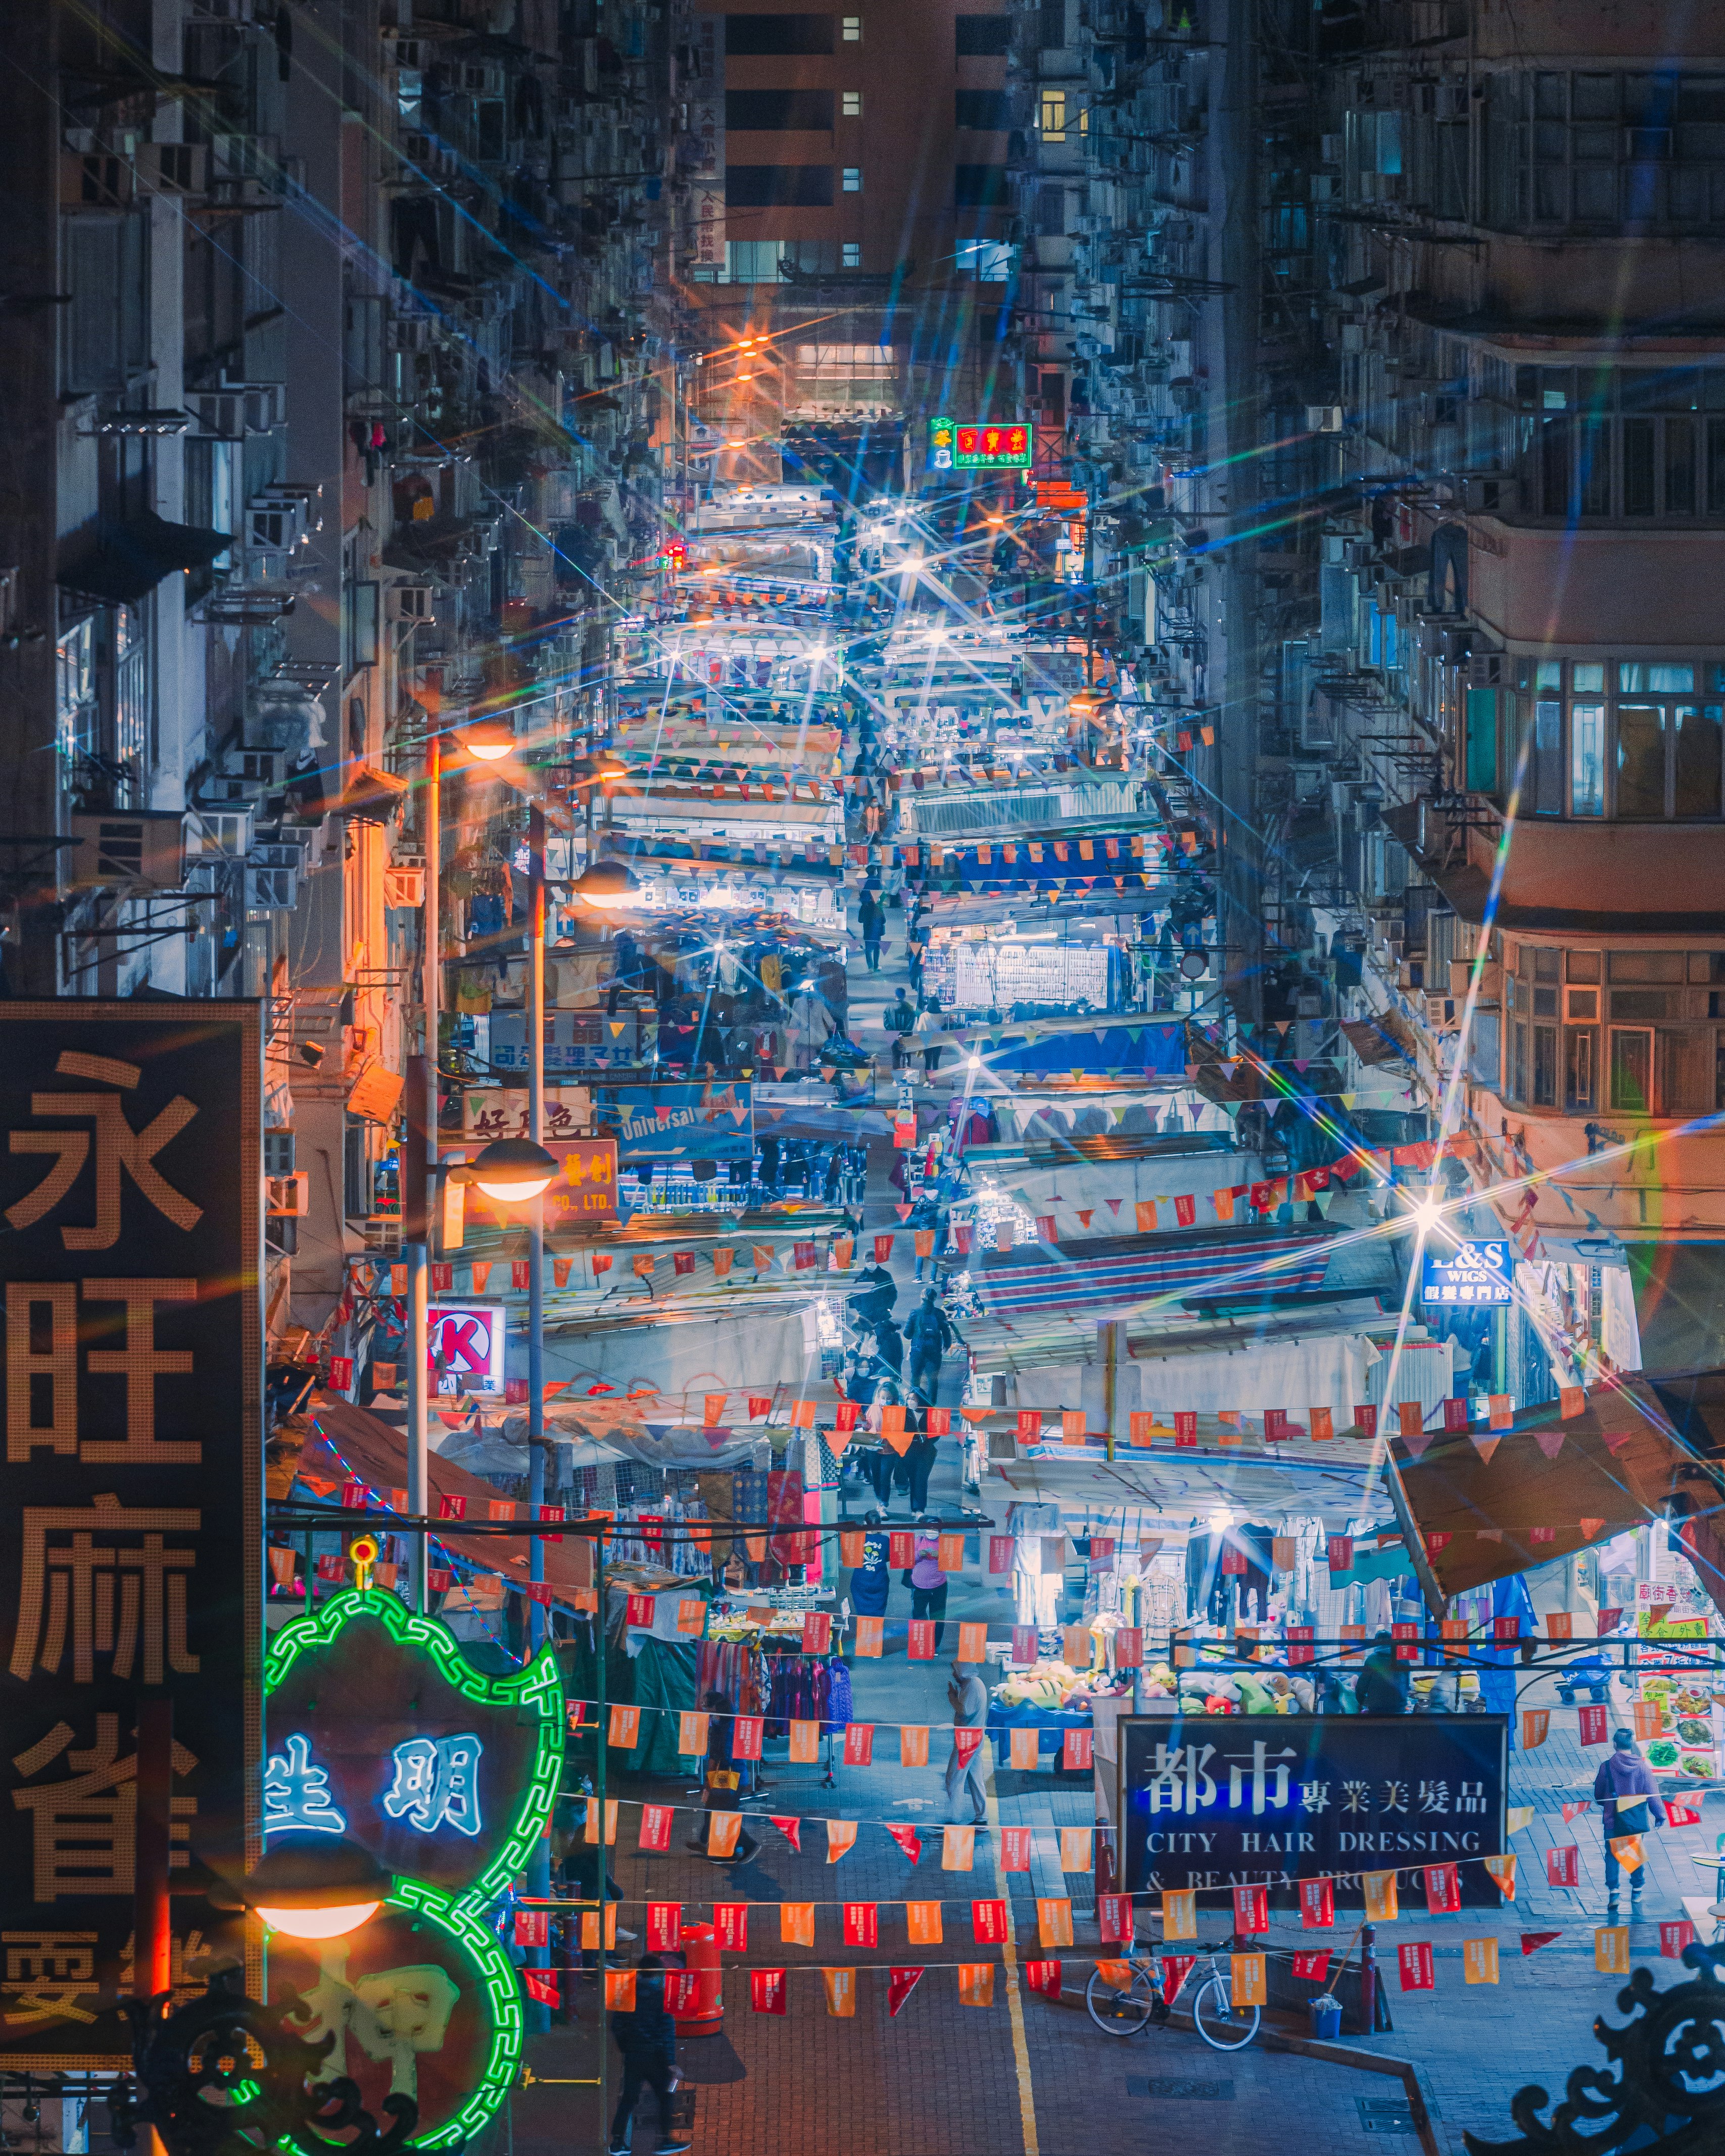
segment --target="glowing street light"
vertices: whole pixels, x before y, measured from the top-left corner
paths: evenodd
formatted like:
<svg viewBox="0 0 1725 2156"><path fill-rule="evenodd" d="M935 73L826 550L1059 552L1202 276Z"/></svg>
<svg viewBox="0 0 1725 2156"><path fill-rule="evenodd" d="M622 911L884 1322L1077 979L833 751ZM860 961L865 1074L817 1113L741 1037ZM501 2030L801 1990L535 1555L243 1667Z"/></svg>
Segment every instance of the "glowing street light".
<svg viewBox="0 0 1725 2156"><path fill-rule="evenodd" d="M468 752L482 762L496 762L514 753L517 745L514 728L507 720L495 716L478 718L456 730L457 738Z"/></svg>
<svg viewBox="0 0 1725 2156"><path fill-rule="evenodd" d="M370 1852L344 1837L333 1838L320 1833L271 1844L258 1866L236 1887L237 1897L271 1929L297 1938L318 1941L342 1937L358 1928L377 1913L389 1890L389 1877Z"/></svg>
<svg viewBox="0 0 1725 2156"><path fill-rule="evenodd" d="M526 1204L541 1196L560 1172L558 1161L545 1147L527 1137L501 1137L488 1143L468 1167L465 1178L501 1204Z"/></svg>

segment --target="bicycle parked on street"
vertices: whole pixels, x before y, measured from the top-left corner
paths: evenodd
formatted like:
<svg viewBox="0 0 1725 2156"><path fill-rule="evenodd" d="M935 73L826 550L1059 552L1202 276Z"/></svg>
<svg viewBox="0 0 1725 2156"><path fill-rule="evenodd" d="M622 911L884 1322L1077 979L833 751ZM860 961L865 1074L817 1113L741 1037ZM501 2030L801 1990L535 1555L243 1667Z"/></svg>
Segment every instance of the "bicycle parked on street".
<svg viewBox="0 0 1725 2156"><path fill-rule="evenodd" d="M1106 2035L1124 2037L1133 2035L1150 2023L1163 2028L1169 2024L1174 2003L1189 1995L1196 2031L1210 2047L1226 2052L1249 2044L1260 2029L1260 2012L1256 2006L1241 2010L1233 2000L1230 1969L1224 1957L1234 1943L1229 1939L1214 1946L1193 1946L1193 1965L1184 1972L1172 1999L1164 1998L1158 1962L1153 1955L1132 1951L1122 1958L1131 1976L1125 1984L1110 1984L1099 1970L1092 1973L1086 1991L1086 2009L1094 2024Z"/></svg>

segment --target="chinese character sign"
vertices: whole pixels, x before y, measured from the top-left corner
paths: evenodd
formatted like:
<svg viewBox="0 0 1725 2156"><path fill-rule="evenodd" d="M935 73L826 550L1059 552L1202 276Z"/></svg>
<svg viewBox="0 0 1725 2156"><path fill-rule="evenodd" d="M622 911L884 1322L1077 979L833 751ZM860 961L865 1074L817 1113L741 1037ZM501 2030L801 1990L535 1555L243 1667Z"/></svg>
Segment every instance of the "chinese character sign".
<svg viewBox="0 0 1725 2156"><path fill-rule="evenodd" d="M1462 1240L1451 1250L1435 1244L1425 1248L1422 1260L1421 1301L1425 1302L1507 1308L1513 1299L1514 1251L1508 1240Z"/></svg>
<svg viewBox="0 0 1725 2156"><path fill-rule="evenodd" d="M410 1614L393 1594L345 1593L285 1626L272 1640L267 1664L266 1755L263 1783L264 1833L338 1833L372 1851L386 1869L472 1902L482 1881L506 1882L549 1815L566 1724L556 1661L547 1652L514 1675L490 1678L475 1670L443 1624Z"/></svg>
<svg viewBox="0 0 1725 2156"><path fill-rule="evenodd" d="M1014 423L968 424L940 422L952 432L952 463L954 469L990 470L1014 470L1028 467L1034 459L1034 426Z"/></svg>
<svg viewBox="0 0 1725 2156"><path fill-rule="evenodd" d="M261 1041L256 1006L157 1006L68 1001L5 1005L0 1104L0 1271L7 1341L5 1476L0 1526L0 1657L5 1666L4 1814L13 1820L0 1860L6 1975L0 1995L0 2059L9 2066L75 2071L120 2066L131 2050L116 2006L129 1979L136 1857L136 1737L139 1686L166 1690L174 1713L173 1864L239 1872L259 1831L254 1702L261 1644ZM235 1918L177 1891L172 1904L175 1982L208 1951L240 1948Z"/></svg>
<svg viewBox="0 0 1725 2156"><path fill-rule="evenodd" d="M1275 1717L1263 1722L1225 1717L1121 1717L1123 1891L1133 1893L1266 1885L1278 1906L1294 1907L1298 1879L1335 1877L1337 1902L1359 1906L1358 1874L1387 1866L1421 1863L1445 1869L1461 1862L1461 1900L1471 1907L1496 1904L1498 1889L1481 1867L1463 1861L1497 1854L1503 1848L1507 1726L1505 1717L1473 1716L1404 1717Z"/></svg>

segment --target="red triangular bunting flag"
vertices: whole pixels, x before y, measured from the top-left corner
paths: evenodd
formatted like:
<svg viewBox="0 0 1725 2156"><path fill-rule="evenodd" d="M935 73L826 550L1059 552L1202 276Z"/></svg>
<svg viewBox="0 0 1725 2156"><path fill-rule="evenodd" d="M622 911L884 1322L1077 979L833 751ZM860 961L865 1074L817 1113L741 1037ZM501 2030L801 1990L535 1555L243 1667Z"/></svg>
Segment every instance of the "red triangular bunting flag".
<svg viewBox="0 0 1725 2156"><path fill-rule="evenodd" d="M782 1832L793 1850L801 1854L800 1830L803 1821L800 1816L784 1816L769 1815L770 1822Z"/></svg>

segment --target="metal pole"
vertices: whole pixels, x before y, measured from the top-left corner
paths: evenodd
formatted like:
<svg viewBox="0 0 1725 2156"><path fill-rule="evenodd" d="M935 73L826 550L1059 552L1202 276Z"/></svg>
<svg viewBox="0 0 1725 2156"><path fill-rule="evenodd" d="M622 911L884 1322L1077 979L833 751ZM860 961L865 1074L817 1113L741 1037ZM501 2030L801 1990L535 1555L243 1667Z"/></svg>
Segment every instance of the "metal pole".
<svg viewBox="0 0 1725 2156"><path fill-rule="evenodd" d="M424 1519L429 1514L429 1256L435 1241L439 1099L439 1037L440 1027L440 745L434 731L426 743L424 788L425 854L421 988L424 1050L418 1069L410 1061L403 1185L403 1226L408 1239L404 1253L408 1271L408 1493L409 1517ZM422 1615L428 1610L429 1540L421 1534L413 1553L413 1604Z"/></svg>
<svg viewBox="0 0 1725 2156"><path fill-rule="evenodd" d="M530 935L528 1060L530 1136L536 1144L544 1142L545 968L546 902L544 865L545 829L542 809L536 802L529 811ZM544 1419L544 1249L542 1201L534 1201L529 1221L528 1435L531 1516L536 1521L546 1500L546 1455ZM544 1578L544 1545L542 1537L532 1537L530 1577L536 1581ZM532 1642L536 1648L543 1641L545 1621L542 1605L533 1602L529 1607Z"/></svg>
<svg viewBox="0 0 1725 2156"><path fill-rule="evenodd" d="M170 1892L173 1712L172 1696L153 1691L139 1696L136 1779L136 1856L135 1859L133 1997L142 2002L171 1991L173 1979ZM166 2147L158 2129L150 2130L148 2156L167 2156Z"/></svg>
<svg viewBox="0 0 1725 2156"><path fill-rule="evenodd" d="M542 808L536 802L529 810L529 1134L535 1143L544 1143L545 978L545 904L544 821ZM542 1199L532 1201L529 1223L529 1315L528 1434L531 1519L539 1522L546 1500L546 1447L544 1429L544 1250ZM550 1843L543 1835L536 1845L529 1866L530 1892L542 1902L550 1897ZM531 1646L536 1652L547 1640L547 1617L543 1605L529 1598L528 1622ZM530 1539L530 1578L536 1583L545 1578L544 1537L536 1532ZM536 2030L542 2034L549 2026L549 2009L538 2003L529 2009ZM549 1945L531 1949L536 1966L549 1967ZM603 1881L604 1861L602 1812L600 1859Z"/></svg>
<svg viewBox="0 0 1725 2156"><path fill-rule="evenodd" d="M595 1795L598 1836L596 1881L598 1912L599 1969L598 1992L598 2129L608 2138L607 2108L608 2020L604 1972L608 1965L605 1947L608 1860L606 1832L607 1716L605 1523L602 1521L593 1538L596 1611L593 1620L596 1650Z"/></svg>
<svg viewBox="0 0 1725 2156"><path fill-rule="evenodd" d="M145 2001L170 1989L172 1980L172 1941L169 1900L173 1712L172 1697L163 1693L148 1693L140 1697L137 1727L133 1996Z"/></svg>

